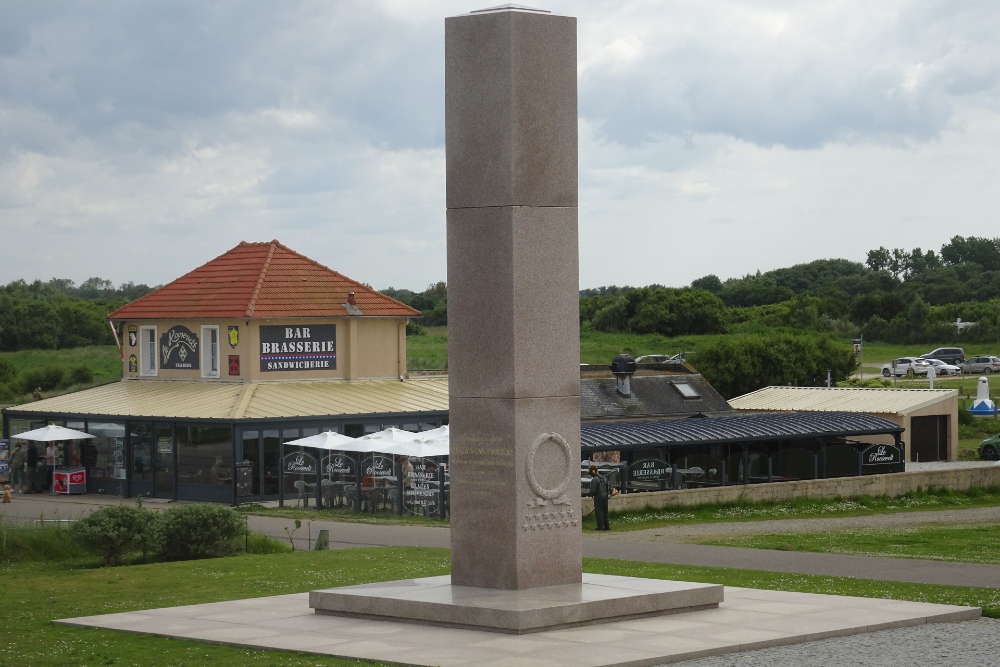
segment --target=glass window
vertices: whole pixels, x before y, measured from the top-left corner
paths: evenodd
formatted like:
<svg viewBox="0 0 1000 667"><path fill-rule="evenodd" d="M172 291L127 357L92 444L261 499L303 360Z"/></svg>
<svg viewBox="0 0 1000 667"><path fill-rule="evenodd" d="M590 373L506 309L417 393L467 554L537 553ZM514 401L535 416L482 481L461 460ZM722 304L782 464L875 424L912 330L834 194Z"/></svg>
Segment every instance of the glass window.
<svg viewBox="0 0 1000 667"><path fill-rule="evenodd" d="M233 461L232 456L231 429L227 427L177 424L177 454L178 484L194 484L228 486L232 483L232 471Z"/></svg>
<svg viewBox="0 0 1000 667"><path fill-rule="evenodd" d="M131 422L131 442L129 467L131 471L133 481L147 482L152 480L153 464L153 435L152 422Z"/></svg>
<svg viewBox="0 0 1000 667"><path fill-rule="evenodd" d="M678 392L686 399L697 399L701 397L698 391L690 385L686 383L674 383L673 385Z"/></svg>
<svg viewBox="0 0 1000 667"><path fill-rule="evenodd" d="M219 326L201 326L202 345L202 373L203 377L220 377L219 330Z"/></svg>
<svg viewBox="0 0 1000 667"><path fill-rule="evenodd" d="M121 422L90 422L88 426L88 432L96 437L86 441L86 465L88 469L88 476L92 479L109 479L122 480L126 479L125 456L125 425Z"/></svg>
<svg viewBox="0 0 1000 667"><path fill-rule="evenodd" d="M157 357L156 330L156 326L142 326L140 329L140 375L153 376L157 375Z"/></svg>

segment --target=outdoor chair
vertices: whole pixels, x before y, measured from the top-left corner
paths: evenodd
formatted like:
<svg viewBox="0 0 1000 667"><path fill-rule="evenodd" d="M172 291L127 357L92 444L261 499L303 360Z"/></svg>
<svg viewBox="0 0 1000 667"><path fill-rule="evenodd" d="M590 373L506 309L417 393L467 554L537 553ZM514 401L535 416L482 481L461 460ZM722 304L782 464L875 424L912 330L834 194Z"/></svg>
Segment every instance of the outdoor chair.
<svg viewBox="0 0 1000 667"><path fill-rule="evenodd" d="M336 487L333 481L328 479L322 479L320 483L321 485L321 493L327 507L332 507L334 504L334 498L336 490Z"/></svg>
<svg viewBox="0 0 1000 667"><path fill-rule="evenodd" d="M395 514L401 508L400 497L400 491L396 488L392 488L387 490L387 499L391 512Z"/></svg>
<svg viewBox="0 0 1000 667"><path fill-rule="evenodd" d="M292 483L297 492L297 506L308 507L308 499L311 492L315 490L315 483L308 483L303 480L297 480Z"/></svg>
<svg viewBox="0 0 1000 667"><path fill-rule="evenodd" d="M372 488L365 493L363 504L367 504L368 511L374 513L378 507L384 502L384 493L382 488Z"/></svg>

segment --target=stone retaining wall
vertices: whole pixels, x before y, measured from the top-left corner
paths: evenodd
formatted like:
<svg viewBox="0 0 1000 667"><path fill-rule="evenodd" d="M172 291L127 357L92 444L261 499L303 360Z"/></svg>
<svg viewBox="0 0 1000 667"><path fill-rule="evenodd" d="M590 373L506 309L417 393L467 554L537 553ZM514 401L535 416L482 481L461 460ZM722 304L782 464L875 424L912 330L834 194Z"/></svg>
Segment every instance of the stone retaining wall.
<svg viewBox="0 0 1000 667"><path fill-rule="evenodd" d="M625 494L610 498L609 510L638 510L647 507L663 507L729 503L739 500L758 501L777 501L795 498L831 499L837 497L874 496L897 497L920 488L926 489L930 487L961 491L976 487L982 488L1000 486L1000 466L988 466L836 478L688 489L683 490ZM582 512L584 516L593 511L593 501L589 498L582 498Z"/></svg>

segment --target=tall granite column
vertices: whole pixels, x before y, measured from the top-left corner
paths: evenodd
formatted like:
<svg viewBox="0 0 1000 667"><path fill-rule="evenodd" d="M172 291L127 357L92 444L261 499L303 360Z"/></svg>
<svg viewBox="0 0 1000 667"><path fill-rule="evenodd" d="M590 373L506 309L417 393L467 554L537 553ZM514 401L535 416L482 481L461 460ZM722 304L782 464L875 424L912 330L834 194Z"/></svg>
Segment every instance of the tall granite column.
<svg viewBox="0 0 1000 667"><path fill-rule="evenodd" d="M576 19L508 6L446 19L446 116L450 420L452 584L502 589L520 589L581 582L581 546L578 437L580 432L578 300Z"/></svg>

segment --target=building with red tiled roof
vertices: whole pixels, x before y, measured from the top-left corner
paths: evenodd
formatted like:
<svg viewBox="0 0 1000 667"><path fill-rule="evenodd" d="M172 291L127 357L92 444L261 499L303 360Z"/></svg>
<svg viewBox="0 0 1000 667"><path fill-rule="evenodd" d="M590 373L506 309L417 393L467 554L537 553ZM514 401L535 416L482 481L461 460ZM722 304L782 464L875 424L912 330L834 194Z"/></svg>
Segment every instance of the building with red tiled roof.
<svg viewBox="0 0 1000 667"><path fill-rule="evenodd" d="M408 318L420 315L419 311L378 292L276 242L242 243L198 268L109 314L109 319L122 336L125 379L203 379L213 381L397 378L406 375L405 329Z"/></svg>
<svg viewBox="0 0 1000 667"><path fill-rule="evenodd" d="M177 279L111 313L111 321L163 319L246 319L362 317L412 317L421 315L418 311L318 263L273 240L255 243L242 242L232 249ZM352 293L356 307L348 311Z"/></svg>

